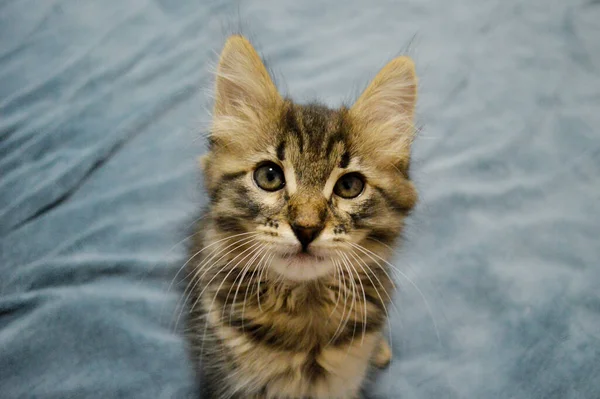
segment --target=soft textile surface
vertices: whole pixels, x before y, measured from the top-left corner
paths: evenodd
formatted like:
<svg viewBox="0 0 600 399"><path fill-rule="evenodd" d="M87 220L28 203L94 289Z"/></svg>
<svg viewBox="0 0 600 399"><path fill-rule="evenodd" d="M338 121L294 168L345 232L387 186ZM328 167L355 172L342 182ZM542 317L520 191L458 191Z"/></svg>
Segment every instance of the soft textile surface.
<svg viewBox="0 0 600 399"><path fill-rule="evenodd" d="M0 11L0 398L192 398L197 386L181 335L173 331L178 291L168 287L185 258L185 225L205 201L198 188L196 157L202 150L201 132L207 121L209 72L226 34L240 25L252 36L273 68L283 90L302 100L318 98L332 106L352 99L385 61L405 50L415 58L421 78L419 117L423 129L415 147L414 177L423 196L395 262L403 273L391 321L395 361L372 387L372 398L600 398L600 3L594 0L462 1L428 0L377 2L264 1L251 3L154 0L1 0Z"/></svg>

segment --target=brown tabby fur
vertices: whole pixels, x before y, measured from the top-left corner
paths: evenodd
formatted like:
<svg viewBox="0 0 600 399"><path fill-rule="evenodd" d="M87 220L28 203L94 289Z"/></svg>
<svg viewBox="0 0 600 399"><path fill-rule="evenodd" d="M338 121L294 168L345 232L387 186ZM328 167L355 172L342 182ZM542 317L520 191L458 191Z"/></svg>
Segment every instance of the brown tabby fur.
<svg viewBox="0 0 600 399"><path fill-rule="evenodd" d="M249 42L239 35L228 39L220 58L216 82L216 95L209 151L202 161L210 206L197 228L189 266L189 328L195 361L202 364L207 395L212 398L358 398L371 365L385 366L390 359L390 351L382 336L393 288L392 271L385 261L402 230L404 218L416 203L417 194L409 178L410 146L414 135L413 116L416 97L416 79L412 61L405 57L396 58L384 67L351 108L331 109L319 104L300 105L280 96L260 58ZM313 277L291 278L285 272L284 258L272 251L284 237L289 237L290 224L318 225L323 229L318 239L331 255L315 268ZM253 181L253 171L264 161L275 162L285 171L286 187L276 192L264 192ZM360 172L366 181L364 192L354 199L344 199L332 194L333 185L339 177L348 172Z"/></svg>

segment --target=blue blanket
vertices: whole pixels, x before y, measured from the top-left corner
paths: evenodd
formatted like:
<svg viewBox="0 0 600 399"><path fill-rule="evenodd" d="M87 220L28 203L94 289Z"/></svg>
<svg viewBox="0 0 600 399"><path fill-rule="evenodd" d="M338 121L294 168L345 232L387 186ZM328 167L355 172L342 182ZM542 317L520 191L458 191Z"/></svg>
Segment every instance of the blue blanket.
<svg viewBox="0 0 600 399"><path fill-rule="evenodd" d="M404 272L390 324L395 361L373 384L371 398L517 398L600 398L600 3L595 0L422 1L368 2L269 1L248 3L156 0L1 0L0 5L0 398L189 398L199 390L180 329L175 328L180 292L170 284L185 259L185 226L205 201L199 186L196 158L203 150L203 132L208 121L210 70L227 32L242 24L270 63L283 91L302 101L316 98L332 105L351 100L386 61L401 51L414 57L422 81L418 116L423 129L415 145L414 175L422 197L394 263Z"/></svg>

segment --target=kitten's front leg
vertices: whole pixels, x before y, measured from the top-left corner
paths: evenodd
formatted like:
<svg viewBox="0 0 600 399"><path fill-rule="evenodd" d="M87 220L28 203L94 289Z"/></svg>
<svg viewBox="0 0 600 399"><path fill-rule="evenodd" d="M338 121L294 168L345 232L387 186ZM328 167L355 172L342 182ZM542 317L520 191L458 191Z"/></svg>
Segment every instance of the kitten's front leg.
<svg viewBox="0 0 600 399"><path fill-rule="evenodd" d="M392 357L392 352L386 338L382 336L376 349L375 355L373 359L374 365L379 368L384 368L388 366L391 361Z"/></svg>

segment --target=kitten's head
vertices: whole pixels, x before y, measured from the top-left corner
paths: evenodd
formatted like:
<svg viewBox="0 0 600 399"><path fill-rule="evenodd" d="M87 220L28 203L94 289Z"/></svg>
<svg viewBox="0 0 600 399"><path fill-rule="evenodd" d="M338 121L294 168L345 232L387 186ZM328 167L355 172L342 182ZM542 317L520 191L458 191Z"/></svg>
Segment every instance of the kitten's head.
<svg viewBox="0 0 600 399"><path fill-rule="evenodd" d="M300 105L280 96L263 63L251 44L241 36L233 36L227 42L220 57L216 81L216 93L209 152L203 159L205 182L211 200L209 241L224 237L237 235L253 245L255 255L264 251L273 271L290 280L311 280L333 273L337 263L344 263L373 251L377 253L396 239L401 232L404 218L416 203L417 194L408 176L411 143L414 135L413 118L417 86L413 63L408 57L395 58L381 70L351 108L331 109L319 104Z"/></svg>

